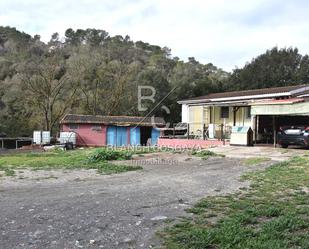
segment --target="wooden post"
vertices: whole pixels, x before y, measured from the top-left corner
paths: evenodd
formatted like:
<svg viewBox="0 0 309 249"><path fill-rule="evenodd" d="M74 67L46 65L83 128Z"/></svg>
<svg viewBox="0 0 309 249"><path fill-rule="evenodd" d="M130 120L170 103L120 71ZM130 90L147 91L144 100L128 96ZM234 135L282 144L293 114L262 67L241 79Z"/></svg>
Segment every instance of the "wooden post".
<svg viewBox="0 0 309 249"><path fill-rule="evenodd" d="M18 147L18 140L16 140L16 150Z"/></svg>
<svg viewBox="0 0 309 249"><path fill-rule="evenodd" d="M203 140L206 140L206 133L205 135L206 131L206 126L207 125L203 124Z"/></svg>
<svg viewBox="0 0 309 249"><path fill-rule="evenodd" d="M4 149L4 141L2 137L2 144L1 148Z"/></svg>
<svg viewBox="0 0 309 249"><path fill-rule="evenodd" d="M173 124L173 138L175 138L175 124Z"/></svg>
<svg viewBox="0 0 309 249"><path fill-rule="evenodd" d="M276 134L276 118L277 117L273 116L273 129L274 143L274 148L276 148L276 144L277 142L276 139L277 141Z"/></svg>
<svg viewBox="0 0 309 249"><path fill-rule="evenodd" d="M236 126L236 113L237 111L236 107L233 107L233 126Z"/></svg>

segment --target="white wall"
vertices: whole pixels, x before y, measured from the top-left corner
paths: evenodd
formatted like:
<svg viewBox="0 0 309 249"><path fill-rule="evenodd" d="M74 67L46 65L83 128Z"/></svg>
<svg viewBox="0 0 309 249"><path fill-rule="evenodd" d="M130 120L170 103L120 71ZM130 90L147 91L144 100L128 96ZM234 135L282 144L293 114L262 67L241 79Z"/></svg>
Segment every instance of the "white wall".
<svg viewBox="0 0 309 249"><path fill-rule="evenodd" d="M189 122L188 117L188 105L184 104L182 104L182 117L181 122L183 123L187 123Z"/></svg>

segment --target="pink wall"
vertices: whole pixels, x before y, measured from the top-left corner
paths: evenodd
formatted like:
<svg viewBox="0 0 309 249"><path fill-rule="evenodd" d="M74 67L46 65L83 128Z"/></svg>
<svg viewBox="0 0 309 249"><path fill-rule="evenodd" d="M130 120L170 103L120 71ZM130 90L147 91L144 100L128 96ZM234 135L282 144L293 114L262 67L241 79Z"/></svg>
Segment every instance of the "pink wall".
<svg viewBox="0 0 309 249"><path fill-rule="evenodd" d="M199 147L201 148L205 148L213 146L218 146L223 145L223 141L215 140L207 140L187 139L171 139L159 138L158 141L158 146L164 146L174 148L184 148L182 149L189 148L195 148ZM225 142L226 145L230 144L228 143L230 142Z"/></svg>
<svg viewBox="0 0 309 249"><path fill-rule="evenodd" d="M70 126L65 124L63 125L62 126L62 131L66 132L71 131L73 131L77 133L76 145L79 146L105 146L106 144L106 132L107 128L105 125L101 125L101 129L100 131L94 130L91 128L98 125L88 124L80 124L78 125L78 129L72 130L68 127Z"/></svg>

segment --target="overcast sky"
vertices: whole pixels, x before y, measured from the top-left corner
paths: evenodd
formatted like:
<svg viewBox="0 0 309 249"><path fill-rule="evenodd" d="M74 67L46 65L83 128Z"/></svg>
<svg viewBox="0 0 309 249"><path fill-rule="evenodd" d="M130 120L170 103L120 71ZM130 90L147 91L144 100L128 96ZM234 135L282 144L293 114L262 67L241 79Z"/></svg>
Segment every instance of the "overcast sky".
<svg viewBox="0 0 309 249"><path fill-rule="evenodd" d="M93 28L104 29L112 35L119 34L123 36L127 34L135 41L139 40L171 48L173 56L177 56L185 60L191 56L204 63L211 62L217 66L229 71L236 67L241 67L253 57L274 46L285 47L298 47L301 53L309 53L309 1L303 0L284 1L280 0L189 0L186 1L176 0L59 0L0 0L0 25L14 27L32 35L37 34L41 35L43 41L48 41L52 33L57 32L63 35L65 30L70 27L74 29L81 28Z"/></svg>

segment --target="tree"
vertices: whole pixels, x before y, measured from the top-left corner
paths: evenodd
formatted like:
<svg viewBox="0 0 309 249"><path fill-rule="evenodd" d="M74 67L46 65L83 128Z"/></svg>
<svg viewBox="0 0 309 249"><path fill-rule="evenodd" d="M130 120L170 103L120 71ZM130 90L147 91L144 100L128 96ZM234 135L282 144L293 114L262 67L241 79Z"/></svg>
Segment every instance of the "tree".
<svg viewBox="0 0 309 249"><path fill-rule="evenodd" d="M38 59L37 61L33 61L26 66L20 75L22 86L25 91L25 96L29 105L38 110L39 113L43 114L44 120L44 130L53 131L56 125L59 120L73 104L76 96L77 88L71 80L69 75L66 72L62 61L55 55L44 60Z"/></svg>
<svg viewBox="0 0 309 249"><path fill-rule="evenodd" d="M226 87L228 89L240 90L241 89L251 89L293 85L308 82L308 75L305 73L308 69L308 59L299 54L297 48L285 48L279 49L275 47L270 50L268 50L263 54L255 58L249 63L248 63L241 69L235 69L232 74L229 83Z"/></svg>

